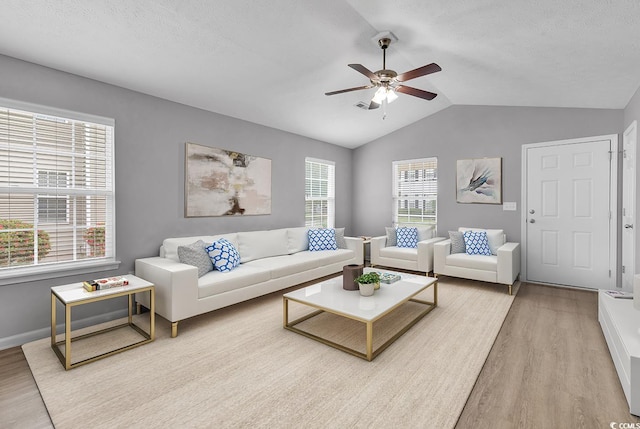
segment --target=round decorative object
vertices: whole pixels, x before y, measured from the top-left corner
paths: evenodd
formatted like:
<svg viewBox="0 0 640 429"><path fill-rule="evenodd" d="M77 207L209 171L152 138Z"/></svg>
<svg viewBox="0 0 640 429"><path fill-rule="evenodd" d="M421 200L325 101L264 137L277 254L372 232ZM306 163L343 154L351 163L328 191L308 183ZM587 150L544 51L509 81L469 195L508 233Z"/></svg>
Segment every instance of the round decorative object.
<svg viewBox="0 0 640 429"><path fill-rule="evenodd" d="M360 294L363 296L372 296L374 293L374 289L375 285L372 283L364 284L360 283L359 286Z"/></svg>
<svg viewBox="0 0 640 429"><path fill-rule="evenodd" d="M353 291L358 290L358 285L355 281L356 278L363 274L364 265L351 264L343 267L343 289Z"/></svg>

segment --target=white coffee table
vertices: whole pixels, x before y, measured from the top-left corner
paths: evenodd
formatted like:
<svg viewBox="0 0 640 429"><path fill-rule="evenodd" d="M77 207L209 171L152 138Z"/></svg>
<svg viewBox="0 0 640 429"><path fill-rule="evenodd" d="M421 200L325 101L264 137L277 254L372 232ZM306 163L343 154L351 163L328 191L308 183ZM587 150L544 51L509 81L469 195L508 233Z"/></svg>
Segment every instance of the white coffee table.
<svg viewBox="0 0 640 429"><path fill-rule="evenodd" d="M358 291L343 290L342 275L283 295L283 328L295 332L330 346L370 361L374 358L427 314L437 306L437 278L399 273L403 279L391 284L381 284L380 289L375 291L374 295L369 297L362 297ZM324 312L329 312L350 319L366 323L366 353L361 352L318 336L300 329L296 325ZM409 301L424 304L425 308L410 322L377 349L373 351L373 323ZM289 301L295 302L318 309L293 321L289 321ZM414 297L429 288L433 286L433 301L426 301ZM376 270L365 267L365 272L383 270ZM365 306L362 300L370 300Z"/></svg>
<svg viewBox="0 0 640 429"><path fill-rule="evenodd" d="M80 282L51 288L51 346L64 368L68 370L147 343L154 341L155 337L155 287L152 283L132 275L126 275L125 278L129 281L128 285L93 292L86 291ZM72 337L71 322L71 311L73 307L90 303L116 298L123 296L128 296L128 319L126 323L121 324L74 337ZM124 327L128 327L134 330L143 338L139 341L81 361L72 363L72 342ZM149 332L145 331L133 322L133 295L137 293L146 293L150 293ZM65 320L64 325L65 340L57 341L56 327L56 302L63 304Z"/></svg>

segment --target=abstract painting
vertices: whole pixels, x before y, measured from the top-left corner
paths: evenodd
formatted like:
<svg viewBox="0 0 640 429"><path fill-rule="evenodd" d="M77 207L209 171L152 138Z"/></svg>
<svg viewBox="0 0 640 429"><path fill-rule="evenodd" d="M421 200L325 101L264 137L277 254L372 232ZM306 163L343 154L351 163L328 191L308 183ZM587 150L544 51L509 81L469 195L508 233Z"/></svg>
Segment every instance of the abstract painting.
<svg viewBox="0 0 640 429"><path fill-rule="evenodd" d="M194 217L238 215L262 215L271 213L271 160L228 150L199 145L192 143L186 143L185 192L185 217Z"/></svg>
<svg viewBox="0 0 640 429"><path fill-rule="evenodd" d="M457 203L473 203L502 204L502 184L501 180L502 170L502 158L482 158L478 159L457 160Z"/></svg>

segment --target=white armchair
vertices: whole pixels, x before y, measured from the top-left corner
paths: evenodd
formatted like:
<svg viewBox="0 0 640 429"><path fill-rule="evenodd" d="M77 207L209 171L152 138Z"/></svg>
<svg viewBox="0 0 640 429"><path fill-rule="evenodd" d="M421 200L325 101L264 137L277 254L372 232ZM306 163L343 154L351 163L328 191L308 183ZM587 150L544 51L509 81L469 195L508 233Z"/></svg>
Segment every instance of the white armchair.
<svg viewBox="0 0 640 429"><path fill-rule="evenodd" d="M370 251L370 262L372 267L377 266L382 266L392 268L397 268L423 272L428 276L433 269L433 255L434 244L445 239L442 237L433 237L434 233L434 227L420 227L418 230L420 240L417 245L417 248L408 248L396 246L387 235L375 237L371 238Z"/></svg>
<svg viewBox="0 0 640 429"><path fill-rule="evenodd" d="M486 231L492 250L492 255L469 255L465 253L451 253L451 239L447 239L434 244L434 273L436 277L442 275L464 278L508 285L508 293L512 295L512 286L520 272L520 244L513 242L506 242L506 236L502 230L488 230L476 228L458 228L462 232L469 230Z"/></svg>

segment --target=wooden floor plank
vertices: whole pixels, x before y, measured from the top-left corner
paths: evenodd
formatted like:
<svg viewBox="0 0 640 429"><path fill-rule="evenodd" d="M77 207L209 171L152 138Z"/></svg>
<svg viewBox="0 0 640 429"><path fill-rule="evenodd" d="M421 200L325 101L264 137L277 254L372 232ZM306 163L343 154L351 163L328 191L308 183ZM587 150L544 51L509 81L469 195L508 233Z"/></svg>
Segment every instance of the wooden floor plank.
<svg viewBox="0 0 640 429"><path fill-rule="evenodd" d="M51 421L36 384L20 346L0 351L0 428L15 428L44 429L53 428Z"/></svg>
<svg viewBox="0 0 640 429"><path fill-rule="evenodd" d="M631 415L597 318L597 293L593 292L528 284L523 283L456 426L461 429L472 427L510 428L609 427L611 422L640 422L638 418Z"/></svg>

